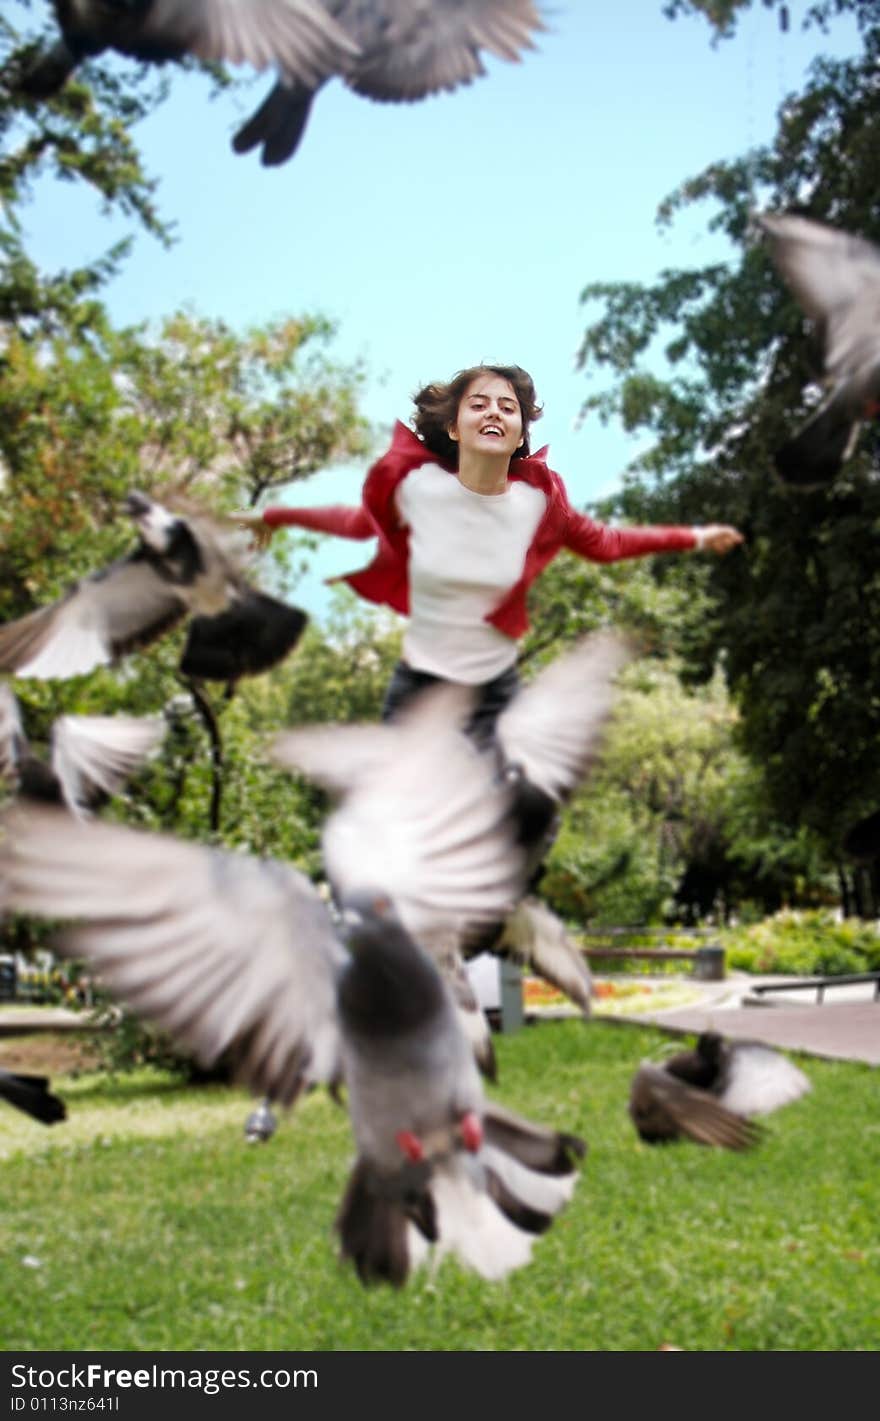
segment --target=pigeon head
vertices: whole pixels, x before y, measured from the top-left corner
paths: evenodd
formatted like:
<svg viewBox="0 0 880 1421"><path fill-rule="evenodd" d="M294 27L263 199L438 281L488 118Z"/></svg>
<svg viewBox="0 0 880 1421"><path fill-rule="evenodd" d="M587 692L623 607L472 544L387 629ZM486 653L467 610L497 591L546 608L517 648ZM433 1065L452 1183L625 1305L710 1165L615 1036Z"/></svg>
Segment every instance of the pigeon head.
<svg viewBox="0 0 880 1421"><path fill-rule="evenodd" d="M204 569L204 560L197 540L187 522L141 492L131 490L125 500L125 511L135 524L147 553L155 555L152 559L156 570L173 582L185 585L192 583Z"/></svg>
<svg viewBox="0 0 880 1421"><path fill-rule="evenodd" d="M719 1033L712 1031L702 1032L697 1041L696 1046L697 1052L701 1059L708 1065L720 1067L724 1051L724 1039Z"/></svg>
<svg viewBox="0 0 880 1421"><path fill-rule="evenodd" d="M165 554L174 538L181 521L176 516L141 492L131 490L126 497L124 505L125 511L135 524L144 543L155 552Z"/></svg>

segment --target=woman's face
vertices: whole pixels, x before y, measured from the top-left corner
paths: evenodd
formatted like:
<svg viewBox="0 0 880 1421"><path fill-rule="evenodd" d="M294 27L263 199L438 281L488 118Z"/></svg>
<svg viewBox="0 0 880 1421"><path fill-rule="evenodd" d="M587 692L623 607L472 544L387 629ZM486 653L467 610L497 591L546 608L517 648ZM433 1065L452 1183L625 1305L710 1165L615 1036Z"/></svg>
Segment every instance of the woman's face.
<svg viewBox="0 0 880 1421"><path fill-rule="evenodd" d="M460 401L455 422L448 430L450 437L458 442L461 452L504 454L510 458L523 441L523 422L519 403L512 385L503 378L490 373L474 378L467 387Z"/></svg>

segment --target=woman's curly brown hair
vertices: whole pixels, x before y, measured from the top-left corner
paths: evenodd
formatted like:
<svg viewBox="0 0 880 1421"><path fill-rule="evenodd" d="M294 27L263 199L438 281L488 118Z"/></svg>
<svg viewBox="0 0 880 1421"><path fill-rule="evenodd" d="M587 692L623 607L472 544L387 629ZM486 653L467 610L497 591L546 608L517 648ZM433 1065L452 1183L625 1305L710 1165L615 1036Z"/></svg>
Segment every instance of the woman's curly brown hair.
<svg viewBox="0 0 880 1421"><path fill-rule="evenodd" d="M448 383L430 383L412 397L417 410L412 422L416 432L430 450L443 462L456 468L458 463L458 445L448 435L448 428L456 422L460 403L466 389L475 379L488 375L500 377L511 385L519 403L523 428L523 442L513 455L514 459L526 457L530 451L528 430L530 423L539 418L542 412L542 405L538 402L533 379L523 368L516 366L479 365L456 373Z"/></svg>

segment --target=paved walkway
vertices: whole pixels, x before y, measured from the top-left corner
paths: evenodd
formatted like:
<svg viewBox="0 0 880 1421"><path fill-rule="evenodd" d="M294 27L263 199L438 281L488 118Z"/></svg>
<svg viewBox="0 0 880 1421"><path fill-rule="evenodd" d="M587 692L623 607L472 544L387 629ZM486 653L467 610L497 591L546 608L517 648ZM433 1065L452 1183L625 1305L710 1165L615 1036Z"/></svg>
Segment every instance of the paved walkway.
<svg viewBox="0 0 880 1421"><path fill-rule="evenodd" d="M779 981L771 977L763 978L732 976L721 982L700 984L700 999L685 1006L612 1018L638 1025L652 1025L675 1034L689 1034L713 1029L730 1038L756 1040L768 1045L822 1057L880 1065L880 1000L875 999L873 983L843 985L826 990L824 1001L819 1004L809 991L780 992L754 997L752 988L759 983Z"/></svg>
<svg viewBox="0 0 880 1421"><path fill-rule="evenodd" d="M19 1035L42 1031L82 1031L94 1029L88 1011L75 1011L62 1007L29 1007L20 1003L4 1004L0 1005L0 1035Z"/></svg>
<svg viewBox="0 0 880 1421"><path fill-rule="evenodd" d="M873 984L843 985L827 989L822 1003L816 1003L813 993L804 990L754 997L753 988L761 982L778 982L778 978L732 974L720 982L687 982L700 996L688 1005L660 1010L595 1018L657 1028L683 1036L712 1028L733 1039L758 1040L772 1046L817 1056L880 1065L880 1004ZM75 1013L62 1008L33 1010L17 1005L0 1009L0 1035L46 1030L84 1030L89 1013ZM652 978L651 984L668 985L670 978Z"/></svg>

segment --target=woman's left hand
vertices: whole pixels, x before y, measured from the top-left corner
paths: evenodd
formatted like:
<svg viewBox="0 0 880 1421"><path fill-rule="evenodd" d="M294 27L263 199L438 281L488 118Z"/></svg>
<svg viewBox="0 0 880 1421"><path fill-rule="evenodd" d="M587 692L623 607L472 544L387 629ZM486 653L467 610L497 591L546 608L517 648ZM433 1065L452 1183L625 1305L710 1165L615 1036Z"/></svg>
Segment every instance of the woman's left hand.
<svg viewBox="0 0 880 1421"><path fill-rule="evenodd" d="M701 530L701 535L699 547L719 554L724 554L744 542L744 535L737 529L728 525L706 525Z"/></svg>

